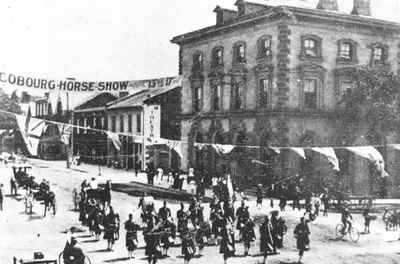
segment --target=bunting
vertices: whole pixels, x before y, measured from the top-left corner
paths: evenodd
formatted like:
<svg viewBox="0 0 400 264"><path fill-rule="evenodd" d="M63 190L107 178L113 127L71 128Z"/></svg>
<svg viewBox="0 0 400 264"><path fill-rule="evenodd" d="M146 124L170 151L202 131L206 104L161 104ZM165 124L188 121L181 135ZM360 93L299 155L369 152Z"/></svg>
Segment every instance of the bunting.
<svg viewBox="0 0 400 264"><path fill-rule="evenodd" d="M20 132L23 139L26 145L28 152L33 156L37 156L38 152L38 149L40 138L46 125L44 120L39 119L31 118L31 113L29 109L27 116L19 115L15 115Z"/></svg>
<svg viewBox="0 0 400 264"><path fill-rule="evenodd" d="M339 162L337 157L333 148L327 147L323 147L321 148L312 148L312 150L321 154L325 156L332 165L333 166L333 170L337 171L341 170L339 168Z"/></svg>
<svg viewBox="0 0 400 264"><path fill-rule="evenodd" d="M385 168L385 165L383 157L379 151L375 148L371 146L362 146L358 147L347 147L346 149L354 153L355 154L367 159L374 163L375 166L378 171L381 175L383 177L387 177L388 175L384 168Z"/></svg>
<svg viewBox="0 0 400 264"><path fill-rule="evenodd" d="M173 149L181 158L185 157L183 155L183 145L182 141L168 140L167 139L166 145L171 149Z"/></svg>
<svg viewBox="0 0 400 264"><path fill-rule="evenodd" d="M70 139L72 132L73 128L72 125L68 124L57 124L58 130L60 134L61 140L64 144L68 146L70 141Z"/></svg>
<svg viewBox="0 0 400 264"><path fill-rule="evenodd" d="M229 145L215 144L210 145L220 154L222 154L222 155L231 153L231 151L236 147L233 145Z"/></svg>
<svg viewBox="0 0 400 264"><path fill-rule="evenodd" d="M207 144L201 143L194 143L194 145L197 149L202 150L206 147L207 147Z"/></svg>
<svg viewBox="0 0 400 264"><path fill-rule="evenodd" d="M119 138L119 134L115 133L114 133L107 131L106 133L108 137L112 142L114 146L117 151L120 151L121 147L121 142Z"/></svg>
<svg viewBox="0 0 400 264"><path fill-rule="evenodd" d="M293 147L295 148L289 148L301 157L301 158L306 159L305 152L303 148L297 148Z"/></svg>
<svg viewBox="0 0 400 264"><path fill-rule="evenodd" d="M273 150L276 154L280 154L281 152L280 148L274 147L269 147L269 149Z"/></svg>

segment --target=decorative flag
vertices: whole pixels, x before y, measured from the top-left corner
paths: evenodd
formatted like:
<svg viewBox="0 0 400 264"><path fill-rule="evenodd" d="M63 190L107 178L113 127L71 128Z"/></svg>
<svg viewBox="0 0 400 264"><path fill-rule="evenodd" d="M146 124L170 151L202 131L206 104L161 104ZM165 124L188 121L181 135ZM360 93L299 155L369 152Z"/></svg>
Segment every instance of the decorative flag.
<svg viewBox="0 0 400 264"><path fill-rule="evenodd" d="M171 140L167 140L166 144L169 148L174 150L182 159L183 157L183 143L180 141Z"/></svg>
<svg viewBox="0 0 400 264"><path fill-rule="evenodd" d="M114 146L117 151L120 151L122 144L119 138L119 135L117 133L113 133L108 131L106 133L108 137L112 142Z"/></svg>
<svg viewBox="0 0 400 264"><path fill-rule="evenodd" d="M319 148L312 148L312 150L321 154L324 155L333 166L333 170L337 171L341 170L339 168L339 162L337 157L333 148L327 147L323 147Z"/></svg>
<svg viewBox="0 0 400 264"><path fill-rule="evenodd" d="M274 147L267 147L272 150L277 154L280 154L281 153L280 148Z"/></svg>
<svg viewBox="0 0 400 264"><path fill-rule="evenodd" d="M59 133L60 133L61 140L65 145L69 145L70 139L70 137L72 133L72 125L68 124L57 124Z"/></svg>
<svg viewBox="0 0 400 264"><path fill-rule="evenodd" d="M400 150L400 144L392 144L388 146L392 147L397 150Z"/></svg>
<svg viewBox="0 0 400 264"><path fill-rule="evenodd" d="M297 154L304 159L306 159L305 152L303 148L289 148Z"/></svg>
<svg viewBox="0 0 400 264"><path fill-rule="evenodd" d="M218 153L223 154L228 154L236 147L233 145L228 145L216 144L212 144L212 146Z"/></svg>
<svg viewBox="0 0 400 264"><path fill-rule="evenodd" d="M208 144L200 143L194 143L194 146L200 150L203 150L207 145Z"/></svg>
<svg viewBox="0 0 400 264"><path fill-rule="evenodd" d="M388 175L387 173L384 169L385 166L383 157L379 151L375 148L371 146L362 146L360 147L347 147L346 149L354 153L355 154L367 159L373 162L376 168L381 174L382 177L387 177Z"/></svg>
<svg viewBox="0 0 400 264"><path fill-rule="evenodd" d="M37 156L38 149L40 138L42 134L45 127L45 121L39 119L33 118L31 118L31 113L29 108L27 116L17 115L16 116L17 123L22 136L27 147L28 152L33 156Z"/></svg>
<svg viewBox="0 0 400 264"><path fill-rule="evenodd" d="M253 159L252 161L251 159L251 163L262 165L267 166L268 164L264 162L257 160Z"/></svg>
<svg viewBox="0 0 400 264"><path fill-rule="evenodd" d="M227 176L227 180L226 182L229 195L229 196L231 199L234 195L233 183L232 182L231 176L229 173Z"/></svg>

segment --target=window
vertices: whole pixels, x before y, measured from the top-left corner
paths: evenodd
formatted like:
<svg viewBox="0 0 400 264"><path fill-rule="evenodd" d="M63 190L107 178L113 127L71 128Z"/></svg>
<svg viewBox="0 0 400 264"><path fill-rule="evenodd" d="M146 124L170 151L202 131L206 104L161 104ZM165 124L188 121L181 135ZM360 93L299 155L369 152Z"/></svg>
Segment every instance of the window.
<svg viewBox="0 0 400 264"><path fill-rule="evenodd" d="M221 47L217 47L219 48L214 48L212 54L212 66L214 67L223 65L223 48Z"/></svg>
<svg viewBox="0 0 400 264"><path fill-rule="evenodd" d="M217 111L221 110L222 106L222 86L220 84L213 86L213 107L214 111Z"/></svg>
<svg viewBox="0 0 400 264"><path fill-rule="evenodd" d="M76 130L78 135L79 133L80 135L80 119L76 119L75 123L76 121L75 125L76 123L77 127Z"/></svg>
<svg viewBox="0 0 400 264"><path fill-rule="evenodd" d="M198 86L194 88L193 105L193 111L195 112L199 112L201 110L202 106L202 87Z"/></svg>
<svg viewBox="0 0 400 264"><path fill-rule="evenodd" d="M307 39L305 40L304 41L304 51L306 56L311 57L317 57L317 45L315 40L311 39Z"/></svg>
<svg viewBox="0 0 400 264"><path fill-rule="evenodd" d="M192 70L195 71L202 71L203 65L203 58L202 53L198 52L193 55L193 66Z"/></svg>
<svg viewBox="0 0 400 264"><path fill-rule="evenodd" d="M136 116L136 131L139 135L140 134L142 130L141 127L142 129L141 118L141 113L137 113Z"/></svg>
<svg viewBox="0 0 400 264"><path fill-rule="evenodd" d="M383 47L379 46L378 47L374 47L372 51L372 64L374 65L385 64L386 60L385 55L385 49Z"/></svg>
<svg viewBox="0 0 400 264"><path fill-rule="evenodd" d="M238 82L234 82L232 86L233 90L233 109L239 110L244 108L243 95L243 84L242 84Z"/></svg>
<svg viewBox="0 0 400 264"><path fill-rule="evenodd" d="M352 45L349 43L342 43L341 45L340 43L339 57L340 59L345 60L351 60L352 58Z"/></svg>
<svg viewBox="0 0 400 264"><path fill-rule="evenodd" d="M128 132L131 133L132 133L132 115L129 114L128 117Z"/></svg>
<svg viewBox="0 0 400 264"><path fill-rule="evenodd" d="M101 129L104 129L105 127L105 118L103 117L101 117Z"/></svg>
<svg viewBox="0 0 400 264"><path fill-rule="evenodd" d="M116 132L116 117L115 116L111 116L111 130L112 132Z"/></svg>
<svg viewBox="0 0 400 264"><path fill-rule="evenodd" d="M271 37L264 37L258 41L258 58L271 58L272 54L272 44Z"/></svg>
<svg viewBox="0 0 400 264"><path fill-rule="evenodd" d="M239 43L234 46L234 63L245 63L246 61L246 55L245 44L243 43Z"/></svg>
<svg viewBox="0 0 400 264"><path fill-rule="evenodd" d="M84 118L83 120L83 124L84 128L83 133L86 134L87 132L87 118Z"/></svg>
<svg viewBox="0 0 400 264"><path fill-rule="evenodd" d="M315 79L305 79L304 84L304 107L308 109L316 109L317 107L317 80Z"/></svg>
<svg viewBox="0 0 400 264"><path fill-rule="evenodd" d="M259 90L260 92L259 97L260 95L259 101L260 107L264 108L267 107L268 107L269 102L269 98L271 87L271 83L269 79L265 79L265 78L259 80Z"/></svg>
<svg viewBox="0 0 400 264"><path fill-rule="evenodd" d="M341 99L349 95L351 95L352 92L354 87L354 83L350 81L341 81L340 84L340 99Z"/></svg>
<svg viewBox="0 0 400 264"><path fill-rule="evenodd" d="M97 129L98 128L97 125L97 119L94 115L92 122L93 120L92 124L94 129L95 127Z"/></svg>
<svg viewBox="0 0 400 264"><path fill-rule="evenodd" d="M124 116L122 115L120 115L120 132L124 132Z"/></svg>

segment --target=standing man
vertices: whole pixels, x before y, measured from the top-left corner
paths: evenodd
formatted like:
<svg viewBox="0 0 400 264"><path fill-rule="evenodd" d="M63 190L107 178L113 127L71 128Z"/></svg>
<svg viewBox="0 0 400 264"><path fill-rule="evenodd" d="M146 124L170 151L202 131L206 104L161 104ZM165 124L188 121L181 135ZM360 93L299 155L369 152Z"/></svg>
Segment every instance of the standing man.
<svg viewBox="0 0 400 264"><path fill-rule="evenodd" d="M15 196L19 195L17 193L17 185L16 181L14 177L11 177L10 182L10 191L11 195L15 195Z"/></svg>
<svg viewBox="0 0 400 264"><path fill-rule="evenodd" d="M297 240L297 248L299 251L299 258L298 263L301 263L301 260L304 254L304 251L308 250L310 242L309 238L310 232L309 228L306 221L304 217L302 217L299 224L295 227L294 233L295 237Z"/></svg>
<svg viewBox="0 0 400 264"><path fill-rule="evenodd" d="M264 220L264 221L260 227L260 250L263 254L263 264L265 264L267 259L268 254L275 251L275 247L272 234L272 227L268 217L267 215Z"/></svg>
<svg viewBox="0 0 400 264"><path fill-rule="evenodd" d="M0 184L0 211L3 211L3 184Z"/></svg>
<svg viewBox="0 0 400 264"><path fill-rule="evenodd" d="M257 208L261 209L262 205L263 195L262 188L262 184L258 184L256 192L256 201L257 199L256 204Z"/></svg>

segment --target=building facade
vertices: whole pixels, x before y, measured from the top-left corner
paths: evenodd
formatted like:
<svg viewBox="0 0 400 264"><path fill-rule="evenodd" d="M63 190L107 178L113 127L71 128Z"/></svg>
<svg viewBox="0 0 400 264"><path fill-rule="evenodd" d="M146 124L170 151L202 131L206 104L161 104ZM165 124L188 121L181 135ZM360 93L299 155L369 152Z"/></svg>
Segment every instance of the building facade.
<svg viewBox="0 0 400 264"><path fill-rule="evenodd" d="M119 138L121 145L119 151L109 139L108 143L108 164L112 161L117 161L122 168L140 170L144 170L150 162L155 167L171 168L178 169L180 165L180 157L164 145L157 145L150 142L147 138L155 138L180 139L180 123L177 118L180 112L180 97L181 91L179 86L166 86L157 88L149 88L110 103L107 106L107 114L108 130L114 133L120 133Z"/></svg>
<svg viewBox="0 0 400 264"><path fill-rule="evenodd" d="M83 128L92 128L100 130L107 130L108 127L107 112L106 104L113 101L117 100L118 96L108 93L102 93L94 96L75 108L73 112L73 124L82 128L74 128L72 143L73 154L81 156L81 161L94 164L101 164L105 165L107 162L107 146L108 138L106 133L99 131Z"/></svg>
<svg viewBox="0 0 400 264"><path fill-rule="evenodd" d="M172 41L180 46L179 68L183 78L181 124L182 140L188 142L182 164L184 168L194 167L208 177L229 172L239 186L261 182L269 184L287 176L300 175L311 184L333 181L347 191L357 194L368 194L372 192L371 171L368 161L348 153L337 151L341 169L339 173L335 173L324 158L314 153L307 153L307 160L303 160L289 150L284 150L278 155L267 146L293 147L358 145L367 144L384 144L395 141L396 137L378 134L368 137L362 136L369 133L367 126L360 125L353 133L351 140L343 141L346 126L344 122L346 114L341 108L341 99L355 87L348 75L352 68L362 65L389 68L396 73L399 69L400 24L371 18L370 0L354 0L354 9L351 14L339 13L336 0L320 0L315 9L286 6L271 6L239 0L235 3L237 10L231 10L215 7L216 25L175 37ZM193 142L261 146L256 149L238 147L229 155L220 155L211 148L200 150L193 147ZM398 160L396 152L385 148L378 149L386 159L388 173L395 178L397 172L394 165ZM267 165L256 164L257 159Z"/></svg>

